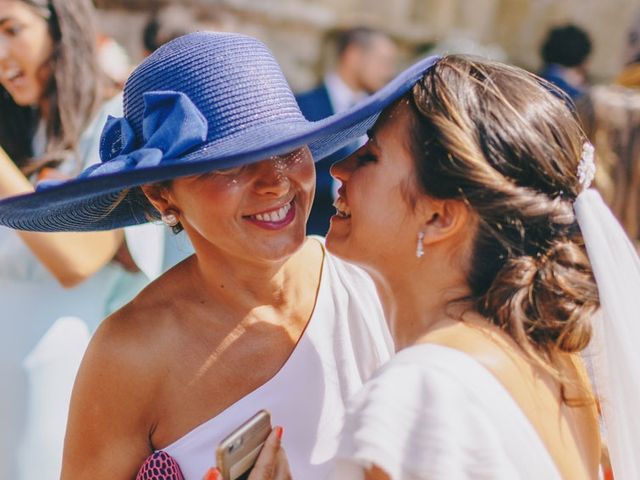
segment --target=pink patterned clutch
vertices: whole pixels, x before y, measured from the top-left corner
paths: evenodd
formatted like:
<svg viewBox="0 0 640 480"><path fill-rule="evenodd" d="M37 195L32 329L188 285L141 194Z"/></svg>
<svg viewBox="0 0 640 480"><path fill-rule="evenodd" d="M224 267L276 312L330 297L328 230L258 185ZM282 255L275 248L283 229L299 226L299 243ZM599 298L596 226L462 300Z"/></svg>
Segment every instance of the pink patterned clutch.
<svg viewBox="0 0 640 480"><path fill-rule="evenodd" d="M148 457L142 465L136 477L136 480L185 480L178 464L170 455L163 451L156 451Z"/></svg>

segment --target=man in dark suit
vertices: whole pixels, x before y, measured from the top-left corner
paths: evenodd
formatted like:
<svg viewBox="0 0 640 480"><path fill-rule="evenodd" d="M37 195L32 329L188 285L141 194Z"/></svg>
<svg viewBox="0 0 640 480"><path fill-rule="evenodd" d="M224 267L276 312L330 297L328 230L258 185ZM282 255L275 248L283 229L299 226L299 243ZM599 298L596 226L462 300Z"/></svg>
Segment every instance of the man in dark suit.
<svg viewBox="0 0 640 480"><path fill-rule="evenodd" d="M546 80L554 84L566 93L575 103L586 91L588 86L587 69L588 60L592 49L592 42L587 32L576 25L568 24L550 30L545 40L541 50L544 65L539 75Z"/></svg>
<svg viewBox="0 0 640 480"><path fill-rule="evenodd" d="M337 38L337 62L336 69L325 76L323 83L310 91L299 94L296 98L303 113L308 120L316 121L347 109L386 84L396 73L397 49L390 37L382 31L367 27L357 27L340 33ZM329 170L332 163L354 151L363 143L364 139L360 142L346 146L331 156L316 164L317 182L315 199L307 226L308 234L326 235L329 227L329 219L336 212L333 206L334 196L334 185Z"/></svg>

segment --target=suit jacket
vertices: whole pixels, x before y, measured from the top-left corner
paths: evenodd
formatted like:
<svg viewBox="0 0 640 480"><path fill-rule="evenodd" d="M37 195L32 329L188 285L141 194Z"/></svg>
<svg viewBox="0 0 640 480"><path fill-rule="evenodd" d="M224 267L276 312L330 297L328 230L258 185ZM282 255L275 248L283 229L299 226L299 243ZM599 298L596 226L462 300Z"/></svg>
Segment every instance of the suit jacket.
<svg viewBox="0 0 640 480"><path fill-rule="evenodd" d="M333 179L330 174L330 166L337 161L343 159L357 149L357 142L343 147L324 159L316 163L316 193L314 202L307 226L307 233L325 236L328 230L330 218L335 212L333 205ZM304 116L310 121L317 121L335 114L326 85L324 83L311 90L296 95L296 99Z"/></svg>

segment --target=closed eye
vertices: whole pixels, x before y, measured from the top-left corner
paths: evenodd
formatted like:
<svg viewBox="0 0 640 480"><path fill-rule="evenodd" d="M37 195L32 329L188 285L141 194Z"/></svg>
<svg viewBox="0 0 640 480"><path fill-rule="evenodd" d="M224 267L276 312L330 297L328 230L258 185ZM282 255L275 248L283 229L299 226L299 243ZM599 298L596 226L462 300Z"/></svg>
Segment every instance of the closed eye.
<svg viewBox="0 0 640 480"><path fill-rule="evenodd" d="M244 168L245 170L245 165L242 165L238 166L218 169L212 172L214 174L225 176L234 176L238 175L243 172Z"/></svg>
<svg viewBox="0 0 640 480"><path fill-rule="evenodd" d="M374 162L377 160L376 156L371 153L370 151L366 150L361 153L357 155L357 161L359 166L364 165L368 163Z"/></svg>

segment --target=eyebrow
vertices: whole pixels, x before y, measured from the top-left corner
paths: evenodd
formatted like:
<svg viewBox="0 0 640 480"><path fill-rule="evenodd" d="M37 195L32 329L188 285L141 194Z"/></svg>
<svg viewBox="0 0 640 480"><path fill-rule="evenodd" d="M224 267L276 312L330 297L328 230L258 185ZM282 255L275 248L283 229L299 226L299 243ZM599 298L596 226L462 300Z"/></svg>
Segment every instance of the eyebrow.
<svg viewBox="0 0 640 480"><path fill-rule="evenodd" d="M9 18L11 17L4 17L0 18L0 26L1 26L6 23L13 19Z"/></svg>

